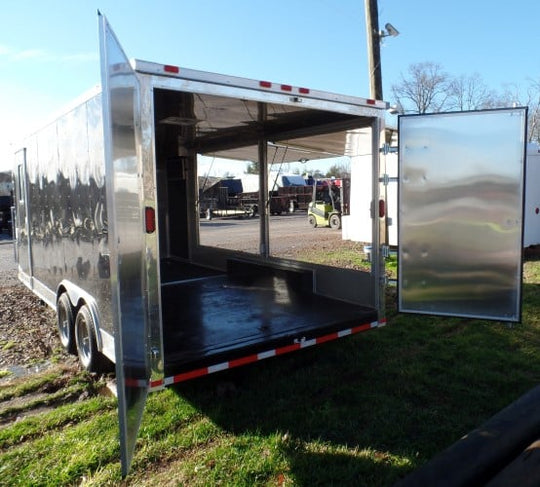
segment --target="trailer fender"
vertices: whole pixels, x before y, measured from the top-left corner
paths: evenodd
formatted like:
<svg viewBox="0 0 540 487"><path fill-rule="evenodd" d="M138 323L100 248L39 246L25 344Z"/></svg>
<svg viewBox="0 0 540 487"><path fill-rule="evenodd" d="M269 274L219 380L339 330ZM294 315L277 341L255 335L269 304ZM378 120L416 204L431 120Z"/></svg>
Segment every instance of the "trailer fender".
<svg viewBox="0 0 540 487"><path fill-rule="evenodd" d="M70 281L66 280L62 280L59 284L56 293L57 299L61 294L65 292L69 298L71 303L75 310L78 310L83 304L87 305L92 316L97 347L98 351L103 352L103 343L100 328L100 321L98 308L96 300L88 293L81 288Z"/></svg>

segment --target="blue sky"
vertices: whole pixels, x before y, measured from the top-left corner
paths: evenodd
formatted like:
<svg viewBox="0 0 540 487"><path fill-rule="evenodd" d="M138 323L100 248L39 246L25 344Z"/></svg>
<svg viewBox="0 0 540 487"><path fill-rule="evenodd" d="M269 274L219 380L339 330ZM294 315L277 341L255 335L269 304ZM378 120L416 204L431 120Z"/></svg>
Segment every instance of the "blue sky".
<svg viewBox="0 0 540 487"><path fill-rule="evenodd" d="M369 95L364 0L130 0L39 0L3 1L0 29L0 169L10 168L16 140L48 119L50 115L99 82L99 47L97 21L97 9L106 15L129 57L178 65L191 68L365 97ZM516 0L512 2L457 0L442 2L431 0L379 0L379 24L391 23L401 32L397 38L386 38L381 49L384 99L391 102L391 88L412 63L430 61L438 63L451 75L471 75L478 72L491 89L501 91L507 84L526 88L529 79L540 80L539 31L540 3L536 0Z"/></svg>

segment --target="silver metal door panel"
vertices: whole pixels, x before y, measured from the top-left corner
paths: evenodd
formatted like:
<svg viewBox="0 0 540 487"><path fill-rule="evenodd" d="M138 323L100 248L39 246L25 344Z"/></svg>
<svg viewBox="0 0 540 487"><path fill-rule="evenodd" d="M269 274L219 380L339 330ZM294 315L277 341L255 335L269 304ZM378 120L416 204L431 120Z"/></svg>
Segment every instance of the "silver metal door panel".
<svg viewBox="0 0 540 487"><path fill-rule="evenodd" d="M399 311L409 312L519 321L521 312L521 271L525 144L527 109L523 108L413 116L402 116L399 120Z"/></svg>
<svg viewBox="0 0 540 487"><path fill-rule="evenodd" d="M31 275L31 261L30 230L28 211L28 192L27 179L26 156L27 149L23 148L15 154L17 174L15 192L16 219L13 223L16 240L16 258L21 272L25 274L24 279L28 284L27 280Z"/></svg>
<svg viewBox="0 0 540 487"><path fill-rule="evenodd" d="M102 90L106 169L107 203L109 227L110 262L113 318L115 331L115 347L122 472L127 476L148 391L149 367L146 353L147 345L143 285L143 273L144 245L139 163L136 146L136 132L138 80L105 17L100 15L100 37L102 76Z"/></svg>

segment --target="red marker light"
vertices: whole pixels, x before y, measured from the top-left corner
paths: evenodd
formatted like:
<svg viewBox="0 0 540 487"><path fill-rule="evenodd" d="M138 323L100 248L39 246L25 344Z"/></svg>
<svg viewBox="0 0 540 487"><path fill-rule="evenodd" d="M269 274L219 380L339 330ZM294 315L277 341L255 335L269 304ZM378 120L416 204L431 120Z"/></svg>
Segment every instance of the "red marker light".
<svg viewBox="0 0 540 487"><path fill-rule="evenodd" d="M272 87L272 83L267 81L260 81L259 84L261 87L266 88L270 88Z"/></svg>
<svg viewBox="0 0 540 487"><path fill-rule="evenodd" d="M291 90L292 92L292 87L293 86L289 85L282 84L281 86L281 90L290 92Z"/></svg>
<svg viewBox="0 0 540 487"><path fill-rule="evenodd" d="M385 201L381 199L379 201L379 217L382 218L385 216Z"/></svg>
<svg viewBox="0 0 540 487"><path fill-rule="evenodd" d="M155 210L151 207L145 207L145 227L146 233L150 234L155 232L156 228Z"/></svg>
<svg viewBox="0 0 540 487"><path fill-rule="evenodd" d="M368 99L366 100L367 104L371 105L375 105L376 104L376 100L372 99Z"/></svg>
<svg viewBox="0 0 540 487"><path fill-rule="evenodd" d="M169 73L178 74L179 72L179 68L178 66L168 65L164 65L164 71Z"/></svg>

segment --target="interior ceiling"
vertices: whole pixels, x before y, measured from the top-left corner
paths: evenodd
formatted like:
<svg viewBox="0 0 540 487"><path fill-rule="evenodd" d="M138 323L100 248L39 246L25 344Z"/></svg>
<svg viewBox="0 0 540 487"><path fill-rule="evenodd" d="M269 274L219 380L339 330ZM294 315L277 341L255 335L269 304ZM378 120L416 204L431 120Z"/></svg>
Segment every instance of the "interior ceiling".
<svg viewBox="0 0 540 487"><path fill-rule="evenodd" d="M318 159L352 154L351 135L360 133L361 128L370 126L372 119L321 110L306 109L299 105L291 106L265 102L266 117L264 122L259 122L259 102L219 96L164 91L156 93L156 119L159 124L174 125L182 128L181 133L187 148L194 152L216 157L253 161L258 159L258 142L262 136L269 142L268 159L283 162Z"/></svg>

